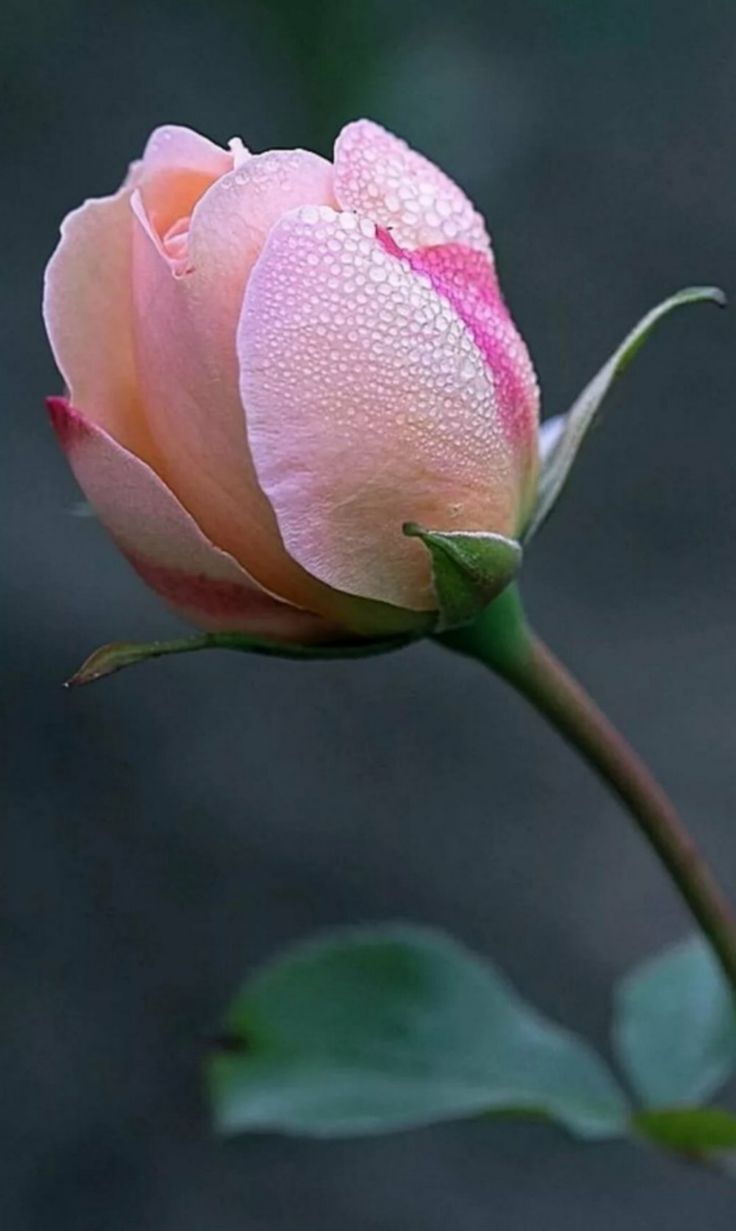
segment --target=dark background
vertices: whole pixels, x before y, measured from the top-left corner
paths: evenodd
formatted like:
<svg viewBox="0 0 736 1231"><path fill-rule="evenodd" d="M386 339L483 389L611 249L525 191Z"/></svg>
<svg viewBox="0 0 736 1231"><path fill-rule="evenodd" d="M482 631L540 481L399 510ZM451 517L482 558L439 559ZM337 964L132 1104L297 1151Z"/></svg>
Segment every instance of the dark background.
<svg viewBox="0 0 736 1231"><path fill-rule="evenodd" d="M3 1010L0 1189L2 1231L461 1231L731 1229L736 1193L723 1180L629 1145L582 1147L549 1128L486 1121L339 1145L255 1136L221 1143L209 1134L198 1069L206 1039L242 976L282 944L326 925L400 917L441 925L494 958L543 1009L605 1044L612 980L632 962L689 927L660 870L615 802L539 721L480 668L428 645L365 664L295 665L215 653L148 665L71 696L60 681L103 640L167 635L175 626L91 521L70 515L79 494L46 425L41 399L59 385L39 322L40 279L62 215L84 197L112 190L156 123L187 122L221 142L238 132L253 149L304 144L326 153L342 121L366 113L402 133L465 184L489 219L508 296L539 368L547 414L561 409L647 307L685 283L717 281L736 291L736 4L655 0L392 3L379 0L103 3L4 0L0 32L3 145L2 237L3 536L7 549L3 687L6 812L0 829ZM736 891L734 479L734 316L696 307L667 322L621 385L558 513L528 559L525 591L536 622L663 776L732 893Z"/></svg>

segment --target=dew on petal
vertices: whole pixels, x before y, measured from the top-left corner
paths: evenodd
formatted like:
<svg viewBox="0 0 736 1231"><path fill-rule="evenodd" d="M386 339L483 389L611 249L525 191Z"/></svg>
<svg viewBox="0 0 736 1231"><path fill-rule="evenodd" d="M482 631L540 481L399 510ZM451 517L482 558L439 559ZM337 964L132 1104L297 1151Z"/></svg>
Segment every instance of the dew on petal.
<svg viewBox="0 0 736 1231"><path fill-rule="evenodd" d="M265 253L252 274L241 325L240 360L249 439L259 479L273 506L288 552L314 575L343 590L410 606L432 605L431 582L426 559L400 532L407 517L448 525L449 504L462 506L469 528L514 532L518 493L514 444L505 427L502 402L506 387L487 360L458 290L458 261L434 248L405 252L387 232L383 240L370 219L308 207L282 218L271 233ZM492 272L488 253L462 249ZM497 328L489 306L487 331ZM511 335L492 345L510 345Z"/></svg>
<svg viewBox="0 0 736 1231"><path fill-rule="evenodd" d="M364 213L381 227L390 227L401 247L412 249L457 239L472 248L489 253L490 245L483 220L462 191L447 175L400 139L372 122L363 120L347 125L338 138L335 150L335 191L341 206Z"/></svg>

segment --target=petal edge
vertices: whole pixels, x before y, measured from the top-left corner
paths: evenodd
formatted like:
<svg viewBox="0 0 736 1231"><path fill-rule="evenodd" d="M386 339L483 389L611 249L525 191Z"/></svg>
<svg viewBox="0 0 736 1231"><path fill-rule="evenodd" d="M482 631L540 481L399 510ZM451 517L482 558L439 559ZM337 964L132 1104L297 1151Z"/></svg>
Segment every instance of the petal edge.
<svg viewBox="0 0 736 1231"><path fill-rule="evenodd" d="M147 464L127 450L62 397L50 397L47 402L51 422L77 480L120 549L145 582L183 618L206 631L236 631L256 633L282 639L321 640L335 634L327 621L280 601L263 590L230 555L212 544L166 485Z"/></svg>

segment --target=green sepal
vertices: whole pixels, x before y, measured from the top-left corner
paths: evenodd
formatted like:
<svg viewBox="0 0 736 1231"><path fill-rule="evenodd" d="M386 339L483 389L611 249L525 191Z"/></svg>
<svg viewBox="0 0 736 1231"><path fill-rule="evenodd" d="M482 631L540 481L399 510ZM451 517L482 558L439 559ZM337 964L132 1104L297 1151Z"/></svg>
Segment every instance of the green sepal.
<svg viewBox="0 0 736 1231"><path fill-rule="evenodd" d="M231 1005L208 1065L208 1084L215 1123L222 1133L271 1131L315 1137L340 1137L393 1132L460 1118L490 1114L542 1116L589 1141L627 1135L631 1108L603 1061L581 1038L541 1016L491 965L442 933L429 929L396 924L339 930L280 954L247 981Z"/></svg>
<svg viewBox="0 0 736 1231"><path fill-rule="evenodd" d="M439 633L471 623L511 582L520 569L522 549L519 543L502 535L482 532L443 532L426 530L408 521L403 527L404 535L421 539L431 556L433 581L438 604L438 617L433 631Z"/></svg>
<svg viewBox="0 0 736 1231"><path fill-rule="evenodd" d="M650 311L633 329L603 367L585 388L567 413L542 425L543 443L545 438L550 442L549 447L542 450L541 468L536 503L522 539L525 544L537 533L553 509L564 487L581 445L595 422L604 400L614 382L624 371L657 324L676 308L694 303L709 302L725 307L726 297L718 287L693 287L681 290Z"/></svg>
<svg viewBox="0 0 736 1231"><path fill-rule="evenodd" d="M419 634L415 633L392 636L370 641L357 640L324 644L304 644L281 642L234 633L205 634L187 638L147 643L116 642L105 645L94 651L66 683L67 688L97 681L124 668L151 659L169 655L187 653L208 649L226 649L294 660L325 660L374 656L401 649L417 639Z"/></svg>

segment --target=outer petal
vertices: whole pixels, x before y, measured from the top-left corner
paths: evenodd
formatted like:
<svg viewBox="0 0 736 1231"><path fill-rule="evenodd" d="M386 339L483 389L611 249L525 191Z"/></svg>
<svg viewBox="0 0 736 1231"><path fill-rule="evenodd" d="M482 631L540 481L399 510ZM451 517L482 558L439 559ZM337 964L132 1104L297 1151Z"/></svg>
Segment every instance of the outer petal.
<svg viewBox="0 0 736 1231"><path fill-rule="evenodd" d="M519 490L515 445L504 428L491 372L469 329L447 299L437 294L428 278L385 249L370 221L322 207L297 210L274 228L250 279L238 334L243 399L247 409L248 433L258 477L274 508L286 546L297 560L322 580L341 590L421 610L436 606L426 552L420 543L403 537L401 524L408 519L437 530L484 530L513 535L518 517Z"/></svg>
<svg viewBox="0 0 736 1231"><path fill-rule="evenodd" d="M188 211L212 180L233 168L233 156L186 127L167 126L155 130L148 142L142 161L134 164L124 186L113 196L88 201L67 216L62 226L61 239L47 267L45 278L44 318L56 361L64 378L73 404L94 408L95 421L129 449L151 461L154 452L139 396L132 324L132 256L133 222L130 199L135 188L145 192L153 204L166 198L168 208L175 216ZM166 211L161 203L162 221L166 221Z"/></svg>
<svg viewBox="0 0 736 1231"><path fill-rule="evenodd" d="M456 242L490 253L490 244L483 219L459 187L443 172L422 155L415 152L403 141L372 121L360 120L349 124L342 130L335 144L335 194L341 207L363 213L388 230L403 249Z"/></svg>
<svg viewBox="0 0 736 1231"><path fill-rule="evenodd" d="M446 244L403 253L386 231L378 235L386 250L407 261L413 270L427 275L436 291L451 304L468 328L492 375L500 420L513 448L522 497L519 519L523 521L533 501L538 467L539 390L535 372L526 346L514 324L501 294L492 264L487 255L459 244Z"/></svg>
<svg viewBox="0 0 736 1231"><path fill-rule="evenodd" d="M259 488L250 457L239 390L235 336L247 278L268 231L281 214L298 203L331 200L331 167L325 160L303 151L277 151L255 156L217 182L204 195L194 210L189 231L187 273L177 277L143 225L136 228L134 262L135 327L140 385L151 428L164 463L163 475L209 537L242 561L264 586L301 606L311 606L311 591L317 587L285 553L270 505Z"/></svg>
<svg viewBox="0 0 736 1231"><path fill-rule="evenodd" d="M183 618L206 630L236 630L287 640L322 640L336 634L326 621L274 599L257 585L230 555L213 546L173 494L148 465L119 445L105 430L88 420L63 398L50 398L48 404L52 423L76 477L102 521L140 576Z"/></svg>
<svg viewBox="0 0 736 1231"><path fill-rule="evenodd" d="M46 269L43 307L45 323L54 354L73 404L93 407L96 422L129 449L150 460L152 447L138 393L132 330L131 262L132 256L132 220L129 188L124 187L113 196L89 201L66 217L61 229L61 239Z"/></svg>

